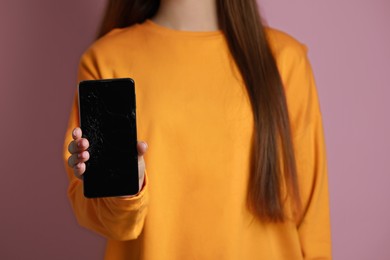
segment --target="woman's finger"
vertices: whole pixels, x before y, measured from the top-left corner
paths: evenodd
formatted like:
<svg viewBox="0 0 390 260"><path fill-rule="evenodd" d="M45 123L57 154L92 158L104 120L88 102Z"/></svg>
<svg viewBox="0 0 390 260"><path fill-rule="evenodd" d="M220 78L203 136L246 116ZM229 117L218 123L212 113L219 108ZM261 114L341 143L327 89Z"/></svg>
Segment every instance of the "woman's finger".
<svg viewBox="0 0 390 260"><path fill-rule="evenodd" d="M86 166L85 163L81 162L77 164L72 168L74 169L74 173L75 177L81 180L83 180L83 174L85 171Z"/></svg>
<svg viewBox="0 0 390 260"><path fill-rule="evenodd" d="M72 133L72 137L74 140L78 139L82 137L82 132L81 128L77 127L73 129Z"/></svg>
<svg viewBox="0 0 390 260"><path fill-rule="evenodd" d="M73 168L75 165L81 162L85 163L88 159L89 161L90 156L88 151L81 151L83 152L72 154L74 155L69 156L68 161L68 165Z"/></svg>
<svg viewBox="0 0 390 260"><path fill-rule="evenodd" d="M81 138L71 141L68 147L68 151L72 154L79 153L77 152L85 151L89 146L89 141L85 138Z"/></svg>
<svg viewBox="0 0 390 260"><path fill-rule="evenodd" d="M137 144L138 157L139 156L143 156L146 151L147 151L148 147L147 143L143 141L139 141Z"/></svg>

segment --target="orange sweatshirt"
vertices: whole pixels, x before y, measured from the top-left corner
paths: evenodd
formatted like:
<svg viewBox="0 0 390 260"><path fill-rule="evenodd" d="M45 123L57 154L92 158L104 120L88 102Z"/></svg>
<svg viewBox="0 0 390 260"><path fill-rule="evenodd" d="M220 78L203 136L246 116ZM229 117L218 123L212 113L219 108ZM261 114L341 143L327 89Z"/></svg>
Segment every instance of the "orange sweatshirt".
<svg viewBox="0 0 390 260"><path fill-rule="evenodd" d="M291 121L296 154L299 182L304 211L303 218L279 224L264 223L255 218L246 208L247 183L249 178L250 147L253 131L253 120L249 99L240 74L229 53L222 31L206 32L192 32L172 30L148 21L123 29L116 29L94 43L82 56L79 68L79 80L126 77L134 78L136 85L137 119L138 138L147 142L150 147L145 155L146 169L146 184L138 195L131 198L109 198L87 199L83 197L82 182L73 176L73 171L67 164L68 153L67 146L71 140L71 130L79 125L77 95L74 100L64 143L64 161L70 182L68 195L79 224L100 234L107 238L106 259L115 260L135 259L150 260L215 259L223 260L282 259L331 259L331 251L326 153L319 100L305 46L286 34L273 29L266 29L284 83Z"/></svg>

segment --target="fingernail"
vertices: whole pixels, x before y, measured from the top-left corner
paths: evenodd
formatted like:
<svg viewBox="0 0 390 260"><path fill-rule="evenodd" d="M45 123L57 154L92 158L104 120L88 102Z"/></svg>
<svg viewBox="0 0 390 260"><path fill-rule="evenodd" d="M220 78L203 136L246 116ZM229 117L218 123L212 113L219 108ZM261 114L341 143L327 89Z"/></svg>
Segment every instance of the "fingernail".
<svg viewBox="0 0 390 260"><path fill-rule="evenodd" d="M148 144L146 142L141 142L145 145L144 146L146 150L148 148Z"/></svg>
<svg viewBox="0 0 390 260"><path fill-rule="evenodd" d="M76 136L76 129L74 129L72 134L74 135L72 136Z"/></svg>

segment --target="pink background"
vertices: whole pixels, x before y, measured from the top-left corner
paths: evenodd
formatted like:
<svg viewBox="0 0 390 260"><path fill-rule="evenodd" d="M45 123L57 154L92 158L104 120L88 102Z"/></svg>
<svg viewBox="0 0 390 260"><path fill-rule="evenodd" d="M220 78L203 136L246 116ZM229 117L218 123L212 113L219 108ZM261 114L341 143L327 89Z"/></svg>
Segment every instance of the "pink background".
<svg viewBox="0 0 390 260"><path fill-rule="evenodd" d="M34 1L2 0L0 4L0 122L1 147L0 152L0 259L103 259L104 239L78 226L66 197L67 180L61 156L63 138L73 93L76 86L76 69L79 56L92 40L104 5L105 0L61 1L38 0ZM386 164L389 160L390 134L390 85L387 77L390 73L390 2L386 0L330 0L326 1L300 0L260 0L262 12L270 25L288 32L307 45L317 81L325 127L330 182L333 247L334 259L375 260L390 259L390 188L390 171Z"/></svg>

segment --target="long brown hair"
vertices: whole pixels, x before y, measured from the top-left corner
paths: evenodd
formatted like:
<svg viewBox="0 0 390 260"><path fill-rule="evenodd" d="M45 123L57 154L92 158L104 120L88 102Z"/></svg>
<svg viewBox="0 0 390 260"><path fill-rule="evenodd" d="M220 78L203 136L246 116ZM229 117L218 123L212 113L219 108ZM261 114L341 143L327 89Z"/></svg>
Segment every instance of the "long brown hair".
<svg viewBox="0 0 390 260"><path fill-rule="evenodd" d="M236 63L244 80L251 103L253 112L255 131L252 147L252 166L248 187L248 207L260 220L275 222L284 221L286 217L285 209L284 187L293 200L296 212L300 210L300 202L297 179L296 166L287 105L282 81L259 14L256 0L216 0L219 26L224 33L232 56ZM121 28L140 23L156 14L160 4L160 0L109 0L107 7L98 35L99 38L114 28Z"/></svg>

